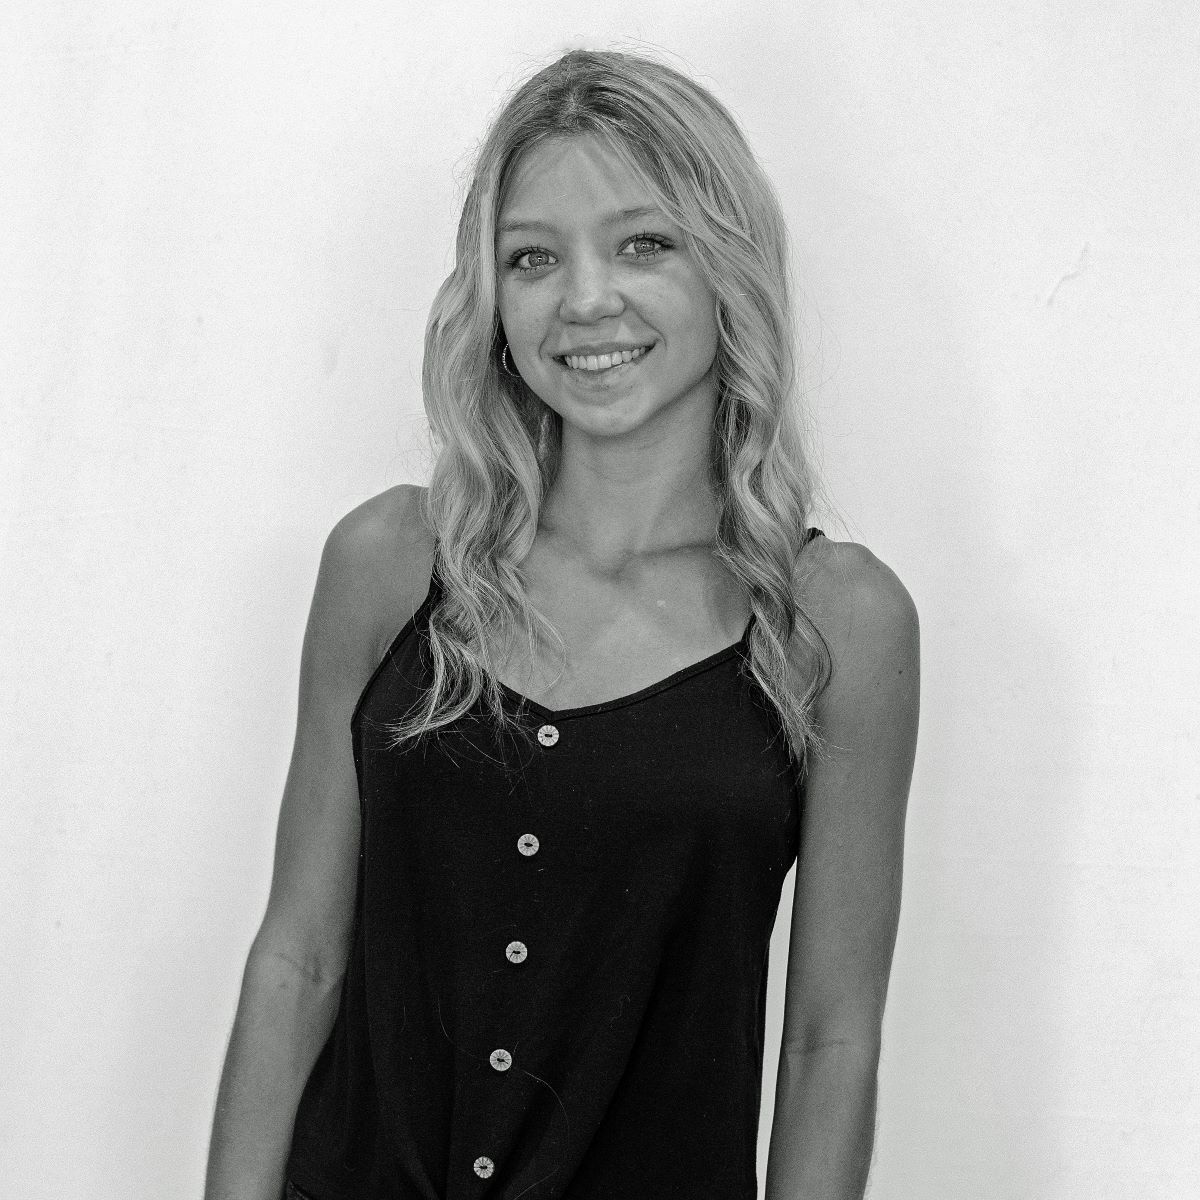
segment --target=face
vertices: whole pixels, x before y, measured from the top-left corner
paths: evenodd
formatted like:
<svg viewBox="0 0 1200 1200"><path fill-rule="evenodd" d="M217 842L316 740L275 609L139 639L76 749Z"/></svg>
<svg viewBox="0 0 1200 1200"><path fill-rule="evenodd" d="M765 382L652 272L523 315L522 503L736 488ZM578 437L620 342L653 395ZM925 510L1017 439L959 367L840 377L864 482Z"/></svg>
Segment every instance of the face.
<svg viewBox="0 0 1200 1200"><path fill-rule="evenodd" d="M514 174L497 222L498 304L511 362L531 389L564 419L564 438L579 433L606 438L675 421L712 423L718 393L714 362L718 347L715 300L683 244L680 230L662 214L645 188L611 151L594 139L580 137L544 143L528 153ZM599 357L606 351L621 351L616 359Z"/></svg>

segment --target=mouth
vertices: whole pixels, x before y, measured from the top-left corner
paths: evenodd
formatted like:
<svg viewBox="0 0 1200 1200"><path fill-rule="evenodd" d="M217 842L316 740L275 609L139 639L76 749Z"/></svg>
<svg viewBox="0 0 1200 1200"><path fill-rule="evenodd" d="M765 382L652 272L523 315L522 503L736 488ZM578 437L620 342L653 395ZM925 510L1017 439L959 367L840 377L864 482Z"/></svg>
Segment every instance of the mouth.
<svg viewBox="0 0 1200 1200"><path fill-rule="evenodd" d="M609 379L619 377L632 372L648 357L656 343L636 348L618 354L594 356L555 356L553 360L572 376L585 380L590 379Z"/></svg>

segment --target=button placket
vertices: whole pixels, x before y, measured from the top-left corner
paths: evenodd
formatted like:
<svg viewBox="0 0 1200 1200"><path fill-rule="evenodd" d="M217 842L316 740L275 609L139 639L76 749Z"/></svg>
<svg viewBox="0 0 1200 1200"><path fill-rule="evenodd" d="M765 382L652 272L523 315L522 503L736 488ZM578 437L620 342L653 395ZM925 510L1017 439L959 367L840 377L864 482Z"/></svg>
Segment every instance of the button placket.
<svg viewBox="0 0 1200 1200"><path fill-rule="evenodd" d="M522 964L528 956L528 948L524 942L514 939L505 946L505 957L511 964ZM510 1051L498 1047L489 1054L489 1064L498 1072L503 1073L511 1068L513 1059ZM537 853L540 848L540 841L534 833L522 833L517 840L517 849L522 856L529 857ZM538 742L544 747L553 747L559 741L560 733L556 726L546 722L537 731ZM487 1179L493 1173L495 1164L489 1157L482 1155L474 1161L473 1168L477 1176Z"/></svg>

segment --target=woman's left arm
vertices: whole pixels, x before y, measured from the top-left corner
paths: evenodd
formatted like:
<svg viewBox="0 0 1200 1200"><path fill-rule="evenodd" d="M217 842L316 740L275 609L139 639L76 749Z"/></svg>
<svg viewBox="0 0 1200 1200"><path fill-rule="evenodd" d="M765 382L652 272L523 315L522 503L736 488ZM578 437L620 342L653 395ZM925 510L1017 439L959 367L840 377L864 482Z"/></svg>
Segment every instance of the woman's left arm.
<svg viewBox="0 0 1200 1200"><path fill-rule="evenodd" d="M881 1028L900 909L905 815L915 755L919 710L919 626L915 604L899 578L866 548L853 543L827 543L820 568L809 582L810 613L833 655L833 676L815 704L819 727L829 746L825 759L813 759L804 794L787 974L785 1010L764 1200L863 1200L873 1147Z"/></svg>

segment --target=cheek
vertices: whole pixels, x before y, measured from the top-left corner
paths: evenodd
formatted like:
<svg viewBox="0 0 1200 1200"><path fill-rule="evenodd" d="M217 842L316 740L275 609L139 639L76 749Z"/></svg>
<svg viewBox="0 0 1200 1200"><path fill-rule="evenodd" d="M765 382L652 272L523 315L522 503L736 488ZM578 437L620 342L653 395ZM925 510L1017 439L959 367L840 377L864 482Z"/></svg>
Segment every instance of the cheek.
<svg viewBox="0 0 1200 1200"><path fill-rule="evenodd" d="M673 280L673 294L671 307L678 313L682 313L691 332L693 341L706 343L716 338L718 331L718 300L716 294L711 291L700 274L690 267Z"/></svg>
<svg viewBox="0 0 1200 1200"><path fill-rule="evenodd" d="M522 299L519 289L514 288L511 284L501 279L496 288L496 301L498 312L502 319L508 319L515 322L519 320L519 316L522 306Z"/></svg>
<svg viewBox="0 0 1200 1200"><path fill-rule="evenodd" d="M692 335L692 343L699 349L715 348L719 341L719 305L715 296L705 291L693 302L689 324Z"/></svg>
<svg viewBox="0 0 1200 1200"><path fill-rule="evenodd" d="M510 331L516 324L515 315L515 309L504 287L498 287L497 292L497 314L506 332Z"/></svg>
<svg viewBox="0 0 1200 1200"><path fill-rule="evenodd" d="M505 333L511 343L526 343L531 341L536 345L540 340L542 335L539 331L544 324L544 315L537 304L533 303L531 299L510 293L499 292L497 304L498 314Z"/></svg>

